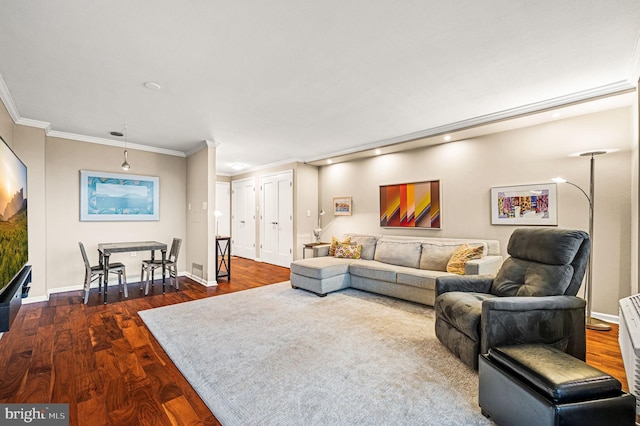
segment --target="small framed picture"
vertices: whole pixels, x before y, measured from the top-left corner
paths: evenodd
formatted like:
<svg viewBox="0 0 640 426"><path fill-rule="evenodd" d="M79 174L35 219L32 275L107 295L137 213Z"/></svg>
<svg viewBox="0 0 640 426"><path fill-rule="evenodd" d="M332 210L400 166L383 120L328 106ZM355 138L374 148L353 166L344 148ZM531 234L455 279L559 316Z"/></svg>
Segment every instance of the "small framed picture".
<svg viewBox="0 0 640 426"><path fill-rule="evenodd" d="M352 197L333 197L333 203L334 215L337 216L341 215L350 216L352 213Z"/></svg>

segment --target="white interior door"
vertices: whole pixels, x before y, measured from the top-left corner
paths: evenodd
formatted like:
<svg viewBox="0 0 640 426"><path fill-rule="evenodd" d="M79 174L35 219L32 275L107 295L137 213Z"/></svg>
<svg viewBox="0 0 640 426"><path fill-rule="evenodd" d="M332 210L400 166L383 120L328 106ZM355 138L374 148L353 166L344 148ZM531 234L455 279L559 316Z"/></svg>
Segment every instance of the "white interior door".
<svg viewBox="0 0 640 426"><path fill-rule="evenodd" d="M278 174L261 177L261 202L262 206L261 225L261 244L260 257L262 261L282 266L289 267L292 260L293 236L293 175L292 170Z"/></svg>
<svg viewBox="0 0 640 426"><path fill-rule="evenodd" d="M255 239L256 232L255 211L255 183L253 179L237 181L232 182L232 251L233 255L250 259L255 259L256 242Z"/></svg>

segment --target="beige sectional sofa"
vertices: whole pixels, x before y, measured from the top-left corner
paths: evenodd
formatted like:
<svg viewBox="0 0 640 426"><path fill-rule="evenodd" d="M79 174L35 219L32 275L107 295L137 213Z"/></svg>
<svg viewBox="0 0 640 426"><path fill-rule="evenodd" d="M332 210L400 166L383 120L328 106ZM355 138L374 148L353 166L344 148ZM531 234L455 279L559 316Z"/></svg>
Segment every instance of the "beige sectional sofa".
<svg viewBox="0 0 640 426"><path fill-rule="evenodd" d="M328 257L328 247L323 256L297 260L291 263L291 286L311 291L321 296L349 287L355 288L433 306L435 299L435 281L439 276L455 275L447 271L447 263L456 249L465 243L471 246L483 246L483 255L480 259L470 260L465 265L465 275L495 275L503 261L498 240L436 238L424 237L379 236L356 234L346 234L345 238L350 236L352 245L362 245L361 259L349 259Z"/></svg>

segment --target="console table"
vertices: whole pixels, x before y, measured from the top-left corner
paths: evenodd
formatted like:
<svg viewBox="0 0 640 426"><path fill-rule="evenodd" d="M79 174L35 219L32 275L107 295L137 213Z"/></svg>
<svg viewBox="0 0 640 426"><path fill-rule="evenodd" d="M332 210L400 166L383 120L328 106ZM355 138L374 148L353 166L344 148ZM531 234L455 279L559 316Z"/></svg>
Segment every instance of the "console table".
<svg viewBox="0 0 640 426"><path fill-rule="evenodd" d="M312 252L312 257L317 257L319 249L322 247L327 247L331 245L330 243L321 242L317 242L315 243L307 243L303 245L303 259L305 258L306 250L311 248Z"/></svg>
<svg viewBox="0 0 640 426"><path fill-rule="evenodd" d="M231 262L231 254L230 237L217 236L216 239L216 281L220 278L226 277L228 281L230 280Z"/></svg>
<svg viewBox="0 0 640 426"><path fill-rule="evenodd" d="M107 243L102 243L98 244L99 260L104 269L104 304L107 303L108 268L110 255L114 253L141 251L151 251L151 259L155 260L155 250L161 250L163 267L162 266L163 284L163 294L165 291L165 265L167 248L167 244L154 241L142 241L140 242L129 242ZM151 279L153 282L153 271Z"/></svg>

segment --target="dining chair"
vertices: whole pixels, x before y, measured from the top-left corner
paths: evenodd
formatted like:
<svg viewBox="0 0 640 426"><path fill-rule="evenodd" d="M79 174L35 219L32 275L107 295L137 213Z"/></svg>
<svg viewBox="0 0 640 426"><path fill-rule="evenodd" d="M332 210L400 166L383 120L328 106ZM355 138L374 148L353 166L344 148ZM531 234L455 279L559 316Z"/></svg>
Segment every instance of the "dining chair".
<svg viewBox="0 0 640 426"><path fill-rule="evenodd" d="M141 278L141 290L142 288L142 282L144 279L144 273L147 272L145 283L145 295L147 295L149 291L149 281L153 286L153 281L151 277L154 270L164 266L169 275L170 285L173 281L176 289L179 289L179 285L177 277L177 267L178 257L182 240L179 238L173 238L169 254L163 263L162 259L151 259L142 261Z"/></svg>
<svg viewBox="0 0 640 426"><path fill-rule="evenodd" d="M82 242L78 242L85 266L84 297L84 304L87 304L91 285L91 284L97 277L99 280L99 292L102 292L102 281L104 273L104 269L102 265L91 266L87 256L85 248ZM109 262L109 273L118 273L118 281L120 292L124 291L125 298L128 297L126 278L126 272L125 265L118 262L113 263ZM107 290L108 279L105 279L104 291L106 292Z"/></svg>

